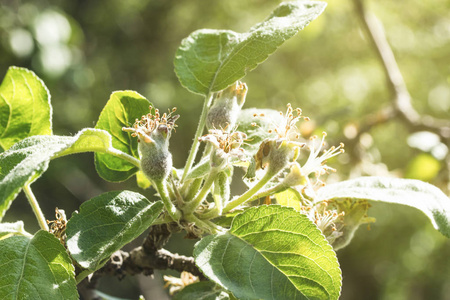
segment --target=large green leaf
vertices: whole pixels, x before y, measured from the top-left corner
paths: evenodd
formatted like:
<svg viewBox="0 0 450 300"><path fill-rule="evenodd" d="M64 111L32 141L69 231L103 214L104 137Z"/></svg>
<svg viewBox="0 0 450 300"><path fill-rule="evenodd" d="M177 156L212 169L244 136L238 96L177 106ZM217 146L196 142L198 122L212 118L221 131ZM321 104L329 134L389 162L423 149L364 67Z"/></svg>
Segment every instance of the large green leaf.
<svg viewBox="0 0 450 300"><path fill-rule="evenodd" d="M71 137L65 136L33 136L25 139L17 143L7 151L0 154L0 221L12 202L25 184L34 182L48 167L49 161L53 158L74 153L93 151L106 151L111 150L111 137L106 131L93 129L84 129L75 136Z"/></svg>
<svg viewBox="0 0 450 300"><path fill-rule="evenodd" d="M280 4L265 21L256 25L247 32L242 34L227 30L216 30L204 29L193 32L190 36L183 40L175 55L175 71L182 85L193 92L205 95L209 93L221 90L243 77L261 63L285 41L293 36L321 14L326 6L326 2L310 1L294 1Z"/></svg>
<svg viewBox="0 0 450 300"><path fill-rule="evenodd" d="M1 251L0 260L0 264L2 271L0 273L0 299L8 300L17 299L78 299L78 295L74 275L74 268L64 246L54 236L47 232L41 230L31 239L21 236L16 236L6 239L0 241L0 247Z"/></svg>
<svg viewBox="0 0 450 300"><path fill-rule="evenodd" d="M163 203L159 201L151 203L143 196L137 193L126 191L113 191L101 195L83 203L80 207L80 213L74 213L68 222L66 229L67 237L67 246L73 258L83 267L93 271L99 268L109 258L111 254L123 247L123 246L136 238L148 228L163 210Z"/></svg>
<svg viewBox="0 0 450 300"><path fill-rule="evenodd" d="M251 208L236 216L228 232L205 237L195 246L194 253L197 265L207 277L229 290L239 299L336 299L340 296L341 278L341 273L335 253L318 228L304 215L291 208L274 205Z"/></svg>
<svg viewBox="0 0 450 300"><path fill-rule="evenodd" d="M139 157L137 149L137 139L132 137L129 133L123 131L122 127L130 127L134 124L136 119L140 119L142 115L148 114L151 103L141 95L133 91L115 91L111 96L101 113L95 128L106 130L111 134L113 147L136 158ZM136 173L139 169L134 165L121 159L108 154L100 153L96 153L95 158L96 169L100 176L106 180L116 182L125 180Z"/></svg>
<svg viewBox="0 0 450 300"><path fill-rule="evenodd" d="M194 300L192 299L199 300L229 300L230 298L229 294L225 292L222 288L215 283L210 281L203 281L197 283L191 284L184 288L173 297L173 300Z"/></svg>
<svg viewBox="0 0 450 300"><path fill-rule="evenodd" d="M364 199L374 201L378 201L406 205L420 210L429 217L434 227L444 235L450 238L450 199L440 190L436 187L432 185L418 180L381 177L363 177L359 178L328 185L320 189L317 194L315 201L319 201L342 198Z"/></svg>
<svg viewBox="0 0 450 300"><path fill-rule="evenodd" d="M32 72L24 68L10 67L0 87L0 152L7 150L15 143L27 137L34 135L52 135L52 128L51 120L52 110L50 102L50 93L40 78L39 78Z"/></svg>

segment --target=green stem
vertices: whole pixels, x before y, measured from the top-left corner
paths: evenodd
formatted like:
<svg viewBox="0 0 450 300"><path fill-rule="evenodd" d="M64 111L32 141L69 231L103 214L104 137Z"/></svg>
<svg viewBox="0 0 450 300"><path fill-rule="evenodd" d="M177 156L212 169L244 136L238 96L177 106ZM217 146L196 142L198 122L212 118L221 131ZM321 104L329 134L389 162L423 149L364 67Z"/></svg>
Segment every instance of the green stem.
<svg viewBox="0 0 450 300"><path fill-rule="evenodd" d="M223 203L227 201L228 201L228 199L224 199L223 194L224 196L223 188L221 185L220 180L220 176L227 176L223 173L219 173L217 178L216 179L214 187L212 196L214 200L215 206L211 209L199 215L199 218L203 220L204 219L208 220L220 216L222 213L223 207ZM229 182L226 183L229 184Z"/></svg>
<svg viewBox="0 0 450 300"><path fill-rule="evenodd" d="M107 154L110 154L120 158L128 162L129 162L139 168L140 168L140 160L128 154L114 148L108 148L106 151Z"/></svg>
<svg viewBox="0 0 450 300"><path fill-rule="evenodd" d="M49 231L48 225L40 207L30 187L30 184L25 184L24 189L23 187L26 196L30 204L39 224L41 229L47 231Z"/></svg>
<svg viewBox="0 0 450 300"><path fill-rule="evenodd" d="M208 156L208 154L209 156L213 148L212 144L208 143L207 143L202 154L202 158L204 158Z"/></svg>
<svg viewBox="0 0 450 300"><path fill-rule="evenodd" d="M172 218L166 215L165 217L164 214L162 218L160 218L156 219L152 224L152 225L156 225L165 224L169 223L173 221Z"/></svg>
<svg viewBox="0 0 450 300"><path fill-rule="evenodd" d="M177 201L178 206L180 207L185 203L176 184L172 178L171 176L169 179L171 183L172 188L175 195L175 197Z"/></svg>
<svg viewBox="0 0 450 300"><path fill-rule="evenodd" d="M89 149L83 147L83 150L77 151L70 151L66 150L53 156L52 159L54 159L73 154L89 152L97 152L110 154L114 156L118 157L128 162L129 162L139 168L140 168L140 160L130 155L112 147L107 149L99 147L93 147Z"/></svg>
<svg viewBox="0 0 450 300"><path fill-rule="evenodd" d="M168 213L172 219L176 222L180 221L181 216L181 212L177 209L170 199L168 195L168 193L166 185L164 181L159 181L161 182L154 182L154 185L160 196Z"/></svg>
<svg viewBox="0 0 450 300"><path fill-rule="evenodd" d="M220 208L216 206L215 207L205 212L206 213L199 214L199 218L202 220L209 220L218 217L222 212Z"/></svg>
<svg viewBox="0 0 450 300"><path fill-rule="evenodd" d="M184 198L185 202L189 202L194 198L201 186L203 182L203 178L197 178L193 180L188 180L185 182L187 191L183 194L185 195Z"/></svg>
<svg viewBox="0 0 450 300"><path fill-rule="evenodd" d="M254 195L247 200L247 201L251 201L268 196L282 191L290 187L282 182L281 183L268 189L262 191L254 194Z"/></svg>
<svg viewBox="0 0 450 300"><path fill-rule="evenodd" d="M226 213L238 206L250 200L255 193L256 193L274 176L273 172L268 172L265 173L265 174L258 183L246 192L237 198L231 201L224 207L223 212L224 213Z"/></svg>
<svg viewBox="0 0 450 300"><path fill-rule="evenodd" d="M84 279L89 275L92 273L94 273L90 270L87 269L82 271L75 277L76 283L77 285Z"/></svg>
<svg viewBox="0 0 450 300"><path fill-rule="evenodd" d="M211 91L205 98L203 107L202 111L198 125L191 148L185 167L181 181L181 183L183 183L187 175L193 164L199 147L199 143L198 138L202 135L206 121L207 113L211 104L213 98L213 94Z"/></svg>
<svg viewBox="0 0 450 300"><path fill-rule="evenodd" d="M202 229L208 230L209 232L213 234L220 230L220 227L213 223L213 222L206 220L201 220L192 214L188 214L184 216L185 220L189 222L195 223L196 226Z"/></svg>
<svg viewBox="0 0 450 300"><path fill-rule="evenodd" d="M193 212L201 203L205 198L210 190L213 183L218 172L214 171L214 169L212 169L209 174L200 191L197 195L195 199L187 203L183 210L186 214L189 214Z"/></svg>

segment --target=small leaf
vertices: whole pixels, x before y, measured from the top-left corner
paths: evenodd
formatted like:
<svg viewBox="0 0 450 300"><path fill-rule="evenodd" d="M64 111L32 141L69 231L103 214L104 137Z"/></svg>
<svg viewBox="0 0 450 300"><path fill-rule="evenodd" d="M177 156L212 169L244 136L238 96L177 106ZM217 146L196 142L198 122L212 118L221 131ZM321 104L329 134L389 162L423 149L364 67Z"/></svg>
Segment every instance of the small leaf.
<svg viewBox="0 0 450 300"><path fill-rule="evenodd" d="M108 131L112 137L112 146L117 149L134 157L139 158L137 147L137 138L133 138L130 134L122 130L123 127L130 127L134 124L136 119L140 119L142 115L148 114L151 103L141 95L133 91L116 91L111 94L110 98L101 113L95 128ZM139 169L134 165L121 159L108 154L100 153L95 153L95 163L97 172L103 179L114 182L124 181L136 173Z"/></svg>
<svg viewBox="0 0 450 300"><path fill-rule="evenodd" d="M12 202L25 184L34 182L48 167L49 161L54 158L70 154L91 151L105 151L111 148L111 136L105 131L93 129L83 129L75 137L61 136L33 136L25 139L17 143L7 151L0 154L0 221Z"/></svg>
<svg viewBox="0 0 450 300"><path fill-rule="evenodd" d="M450 238L450 199L443 192L433 185L417 180L407 179L376 177L363 177L359 178L328 185L318 190L317 196L315 202L326 200L342 198L364 199L372 201L380 201L390 203L406 205L421 210L431 221L434 227L444 235Z"/></svg>
<svg viewBox="0 0 450 300"><path fill-rule="evenodd" d="M74 268L64 246L54 236L47 232L42 230L37 232L32 239L21 236L15 236L4 240L0 240L0 247L1 251L0 260L0 264L2 267L2 274L0 277L0 299L78 299L78 295L74 275Z"/></svg>
<svg viewBox="0 0 450 300"><path fill-rule="evenodd" d="M173 297L173 300L194 300L192 299L199 300L229 300L230 296L221 287L217 286L214 282L207 281L203 281L188 285L184 288Z"/></svg>
<svg viewBox="0 0 450 300"><path fill-rule="evenodd" d="M261 63L282 44L301 30L321 14L326 6L326 2L310 1L294 1L280 4L265 21L256 25L247 32L242 34L227 30L216 30L204 29L193 32L190 36L183 40L175 55L175 71L182 85L193 92L205 95L221 90L243 77Z"/></svg>
<svg viewBox="0 0 450 300"><path fill-rule="evenodd" d="M228 232L207 236L197 243L194 250L197 265L207 277L229 290L239 299L336 299L340 296L341 278L341 273L335 253L320 231L305 215L301 214L293 209L276 205L270 205L251 208L236 216Z"/></svg>
<svg viewBox="0 0 450 300"><path fill-rule="evenodd" d="M151 203L144 197L140 194L128 191L116 191L103 194L83 203L80 207L80 213L74 213L68 222L66 230L67 236L67 246L73 258L83 267L93 271L98 269L109 258L111 254L118 250L136 238L149 227L162 211L163 207L163 203L159 201Z"/></svg>
<svg viewBox="0 0 450 300"><path fill-rule="evenodd" d="M32 237L33 236L29 233L25 231L23 221L18 221L14 223L0 223L0 240L9 237L16 235L20 235L28 237Z"/></svg>
<svg viewBox="0 0 450 300"><path fill-rule="evenodd" d="M17 142L27 137L35 135L52 135L51 123L52 111L50 101L50 94L43 81L32 72L24 68L10 67L0 87L0 152L5 151Z"/></svg>

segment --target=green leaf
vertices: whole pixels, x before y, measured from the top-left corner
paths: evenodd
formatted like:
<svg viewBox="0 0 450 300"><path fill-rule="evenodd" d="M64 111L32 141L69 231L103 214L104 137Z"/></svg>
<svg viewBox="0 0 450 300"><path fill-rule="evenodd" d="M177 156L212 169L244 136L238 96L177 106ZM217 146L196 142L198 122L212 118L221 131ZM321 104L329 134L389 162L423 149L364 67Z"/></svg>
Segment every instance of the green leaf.
<svg viewBox="0 0 450 300"><path fill-rule="evenodd" d="M174 295L173 300L190 300L194 299L199 300L229 300L230 296L223 289L216 285L216 283L208 281L204 281L196 283L189 285L179 292Z"/></svg>
<svg viewBox="0 0 450 300"><path fill-rule="evenodd" d="M20 235L28 237L32 237L33 236L29 233L25 231L23 221L18 221L14 223L0 223L0 240L3 239L16 235Z"/></svg>
<svg viewBox="0 0 450 300"><path fill-rule="evenodd" d="M91 151L106 151L111 150L111 136L105 131L93 129L83 129L75 137L61 136L33 136L25 139L17 143L7 151L0 154L0 221L12 202L25 184L34 182L46 170L51 159L70 154Z"/></svg>
<svg viewBox="0 0 450 300"><path fill-rule="evenodd" d="M205 95L221 90L243 77L261 63L282 44L301 30L321 14L326 6L326 2L310 1L294 1L280 4L265 21L256 25L247 32L242 34L227 30L216 30L204 29L193 32L190 36L183 40L176 54L174 64L176 73L182 85L193 92Z"/></svg>
<svg viewBox="0 0 450 300"><path fill-rule="evenodd" d="M431 221L434 227L444 235L450 238L450 199L443 192L433 185L417 180L407 179L376 177L363 177L328 185L318 190L315 202L326 200L342 198L364 199L372 201L378 201L406 205L421 210Z"/></svg>
<svg viewBox="0 0 450 300"><path fill-rule="evenodd" d="M27 137L35 135L52 135L52 125L51 123L52 109L50 102L50 95L48 90L40 78L39 78L32 72L24 68L10 67L0 87L0 152L5 151L17 142Z"/></svg>
<svg viewBox="0 0 450 300"><path fill-rule="evenodd" d="M276 205L270 205L251 208L236 216L228 232L207 236L197 243L194 250L197 265L207 277L229 290L239 299L336 299L340 296L341 278L341 273L335 253L320 231L305 215L301 214L293 209Z"/></svg>
<svg viewBox="0 0 450 300"><path fill-rule="evenodd" d="M68 222L66 229L67 237L67 246L73 258L83 267L93 271L99 268L109 258L111 254L118 250L136 238L148 228L163 210L163 203L159 201L151 203L143 196L137 193L126 191L113 191L101 195L83 203L80 207L80 213L74 213Z"/></svg>
<svg viewBox="0 0 450 300"><path fill-rule="evenodd" d="M130 127L134 124L136 119L140 119L142 115L148 114L151 103L141 95L133 91L116 91L111 94L110 98L101 113L95 128L108 131L112 137L112 146L117 149L134 157L139 158L137 147L137 138L133 138L130 134L122 130L123 127ZM114 182L124 181L136 173L139 169L134 165L121 159L108 154L100 153L95 153L95 163L97 172L103 179Z"/></svg>
<svg viewBox="0 0 450 300"><path fill-rule="evenodd" d="M0 263L2 270L0 277L0 299L78 299L78 295L74 275L74 268L64 246L54 236L47 232L41 230L31 239L21 236L16 236L0 241L0 246L1 252L0 259Z"/></svg>

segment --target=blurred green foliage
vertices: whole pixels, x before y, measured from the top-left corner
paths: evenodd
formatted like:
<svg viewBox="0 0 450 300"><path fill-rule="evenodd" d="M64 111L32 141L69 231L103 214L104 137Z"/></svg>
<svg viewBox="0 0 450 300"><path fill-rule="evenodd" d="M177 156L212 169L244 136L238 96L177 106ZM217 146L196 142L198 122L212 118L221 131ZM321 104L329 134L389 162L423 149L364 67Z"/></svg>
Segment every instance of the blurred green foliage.
<svg viewBox="0 0 450 300"><path fill-rule="evenodd" d="M161 109L177 106L180 114L179 126L171 141L175 167L183 167L202 106L202 99L181 87L173 71L174 54L182 39L198 28L230 29L240 33L266 17L279 1L215 1L195 0L163 1L153 0L105 1L71 0L51 1L37 0L31 1L3 0L0 9L0 73L2 78L10 65L30 68L44 80L52 95L54 134L75 134L81 128L94 126L101 111L112 91L128 89L138 91ZM390 96L382 68L361 27L351 0L329 1L326 12L296 37L288 41L272 56L243 80L250 86L245 107L273 108L283 110L288 102L303 109L304 114L313 120L300 127L305 135L326 130L329 144L336 144L353 136L361 120L389 103ZM377 221L369 232L361 228L350 246L338 252L344 278L342 299L450 299L450 242L433 229L426 219L411 209L376 204L370 211ZM413 99L413 105L420 113L450 120L450 4L449 0L373 1L367 3L370 10L376 14L382 23ZM373 128L361 136L359 143L331 163L339 171L329 177L331 181L354 176L392 173L398 176L427 180L447 192L443 175L448 146L429 135L412 135L402 122L394 121ZM105 191L124 188L139 191L133 179L119 185L103 181L96 175L91 153L54 161L45 175L32 186L48 219L52 219L55 205L66 210L69 216L84 201ZM6 215L6 221L24 220L28 231L38 229L28 206L23 198L13 204L13 210ZM354 160L354 151L361 151L362 160ZM154 191L147 191L150 198Z"/></svg>

